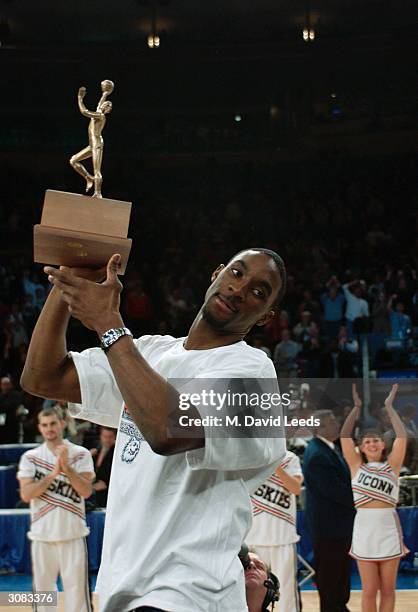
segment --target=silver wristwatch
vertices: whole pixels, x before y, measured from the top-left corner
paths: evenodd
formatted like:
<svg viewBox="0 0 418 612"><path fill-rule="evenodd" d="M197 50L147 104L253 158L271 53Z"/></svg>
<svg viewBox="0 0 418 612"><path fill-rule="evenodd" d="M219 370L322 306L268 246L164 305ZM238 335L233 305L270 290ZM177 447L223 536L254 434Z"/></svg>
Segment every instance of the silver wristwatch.
<svg viewBox="0 0 418 612"><path fill-rule="evenodd" d="M102 335L100 339L101 347L105 352L116 342L124 335L128 335L132 337L132 334L130 330L124 327L119 328L113 328L108 330Z"/></svg>

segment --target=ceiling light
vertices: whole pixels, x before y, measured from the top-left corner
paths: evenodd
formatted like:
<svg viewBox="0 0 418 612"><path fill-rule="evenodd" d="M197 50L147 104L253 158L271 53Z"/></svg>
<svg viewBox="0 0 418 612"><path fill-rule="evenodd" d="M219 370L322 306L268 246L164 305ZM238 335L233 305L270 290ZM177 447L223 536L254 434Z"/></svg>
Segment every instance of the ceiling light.
<svg viewBox="0 0 418 612"><path fill-rule="evenodd" d="M315 30L311 27L305 27L302 32L303 38L304 41L307 42L313 41L315 38Z"/></svg>

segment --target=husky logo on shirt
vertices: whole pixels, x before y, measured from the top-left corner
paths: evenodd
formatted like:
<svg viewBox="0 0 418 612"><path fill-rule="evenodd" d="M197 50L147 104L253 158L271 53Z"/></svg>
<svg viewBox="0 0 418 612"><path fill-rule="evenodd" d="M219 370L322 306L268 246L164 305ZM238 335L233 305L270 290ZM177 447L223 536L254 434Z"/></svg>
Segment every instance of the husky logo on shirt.
<svg viewBox="0 0 418 612"><path fill-rule="evenodd" d="M285 487L283 482L277 474L273 473L264 484L260 485L256 491L252 494L251 498L254 516L261 513L266 513L282 520L294 526L296 525L296 505L295 496ZM291 456L283 461L279 466L287 472L290 470L289 464L293 460Z"/></svg>
<svg viewBox="0 0 418 612"><path fill-rule="evenodd" d="M77 492L73 488L69 482L56 478L47 489L49 491L65 498L68 498L75 503L81 503L81 498ZM34 479L35 481L42 480L46 475L38 470L35 471Z"/></svg>
<svg viewBox="0 0 418 612"><path fill-rule="evenodd" d="M125 405L124 408L120 425L119 430L121 433L126 434L129 438L122 451L121 458L124 463L132 463L135 459L140 451L141 443L144 439L138 428L136 426Z"/></svg>
<svg viewBox="0 0 418 612"><path fill-rule="evenodd" d="M280 487L276 488L269 486L269 484L263 484L252 494L255 496L260 497L264 500L281 507L285 509L289 509L290 505L290 494L287 490Z"/></svg>

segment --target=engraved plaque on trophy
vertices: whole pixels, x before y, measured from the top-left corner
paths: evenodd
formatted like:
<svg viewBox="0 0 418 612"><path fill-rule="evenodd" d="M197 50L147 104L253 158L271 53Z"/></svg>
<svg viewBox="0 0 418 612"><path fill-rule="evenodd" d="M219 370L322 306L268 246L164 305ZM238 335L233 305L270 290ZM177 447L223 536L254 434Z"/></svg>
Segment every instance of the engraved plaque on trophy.
<svg viewBox="0 0 418 612"><path fill-rule="evenodd" d="M85 87L80 88L78 94L78 103L81 114L90 119L88 131L89 145L71 158L70 165L86 180L86 192L94 189L93 197L51 190L46 190L41 223L34 226L34 261L40 263L73 267L85 267L98 268L104 266L114 253L121 254L121 266L119 274L124 274L133 240L127 238L132 202L103 198L101 191L102 182L101 167L103 155L103 141L102 132L106 122L106 115L112 111L112 103L106 99L112 93L114 86L111 81L106 80L101 83L102 95L95 111L90 111L84 106ZM93 171L90 173L81 162L92 158Z"/></svg>

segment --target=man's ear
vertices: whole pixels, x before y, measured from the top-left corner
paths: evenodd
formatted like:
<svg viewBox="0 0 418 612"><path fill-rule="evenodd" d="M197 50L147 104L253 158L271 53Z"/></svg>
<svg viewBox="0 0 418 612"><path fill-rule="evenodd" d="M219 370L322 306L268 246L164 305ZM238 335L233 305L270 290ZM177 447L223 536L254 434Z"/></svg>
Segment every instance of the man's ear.
<svg viewBox="0 0 418 612"><path fill-rule="evenodd" d="M270 310L260 319L257 321L255 325L258 326L263 326L270 322L276 315L276 313L274 310Z"/></svg>
<svg viewBox="0 0 418 612"><path fill-rule="evenodd" d="M215 270L212 274L211 278L211 282L215 282L214 281L218 276L220 273L225 267L225 265L224 264L220 264Z"/></svg>

